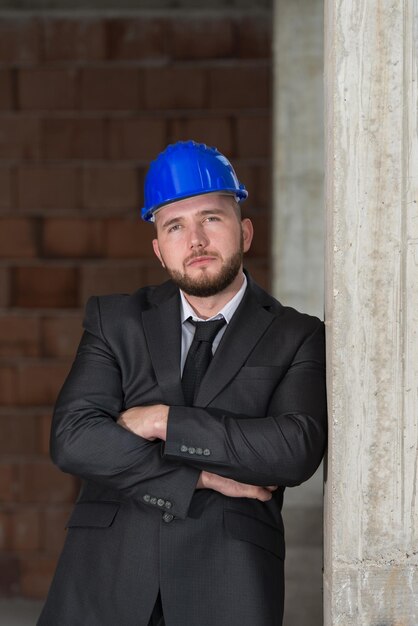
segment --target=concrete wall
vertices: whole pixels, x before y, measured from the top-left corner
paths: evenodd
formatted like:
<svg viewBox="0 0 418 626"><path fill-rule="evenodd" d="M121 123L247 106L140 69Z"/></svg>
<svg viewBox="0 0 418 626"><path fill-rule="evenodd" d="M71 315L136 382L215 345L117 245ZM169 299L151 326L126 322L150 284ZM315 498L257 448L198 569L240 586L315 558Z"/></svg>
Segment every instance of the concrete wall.
<svg viewBox="0 0 418 626"><path fill-rule="evenodd" d="M275 0L274 59L274 130L273 175L274 203L272 245L273 288L276 296L283 302L305 312L324 318L324 199L323 186L324 170L323 147L323 0ZM323 468L322 465L313 478L302 486L287 490L285 497L284 516L287 537L286 586L287 597L284 623L288 626L320 626L322 622L322 566Z"/></svg>
<svg viewBox="0 0 418 626"><path fill-rule="evenodd" d="M330 430L326 491L325 562L325 624L335 626L415 626L418 622L418 392L418 361L417 340L418 318L418 133L418 1L407 0L403 2L359 0L355 2L327 0L325 63L327 119L327 287L329 426Z"/></svg>

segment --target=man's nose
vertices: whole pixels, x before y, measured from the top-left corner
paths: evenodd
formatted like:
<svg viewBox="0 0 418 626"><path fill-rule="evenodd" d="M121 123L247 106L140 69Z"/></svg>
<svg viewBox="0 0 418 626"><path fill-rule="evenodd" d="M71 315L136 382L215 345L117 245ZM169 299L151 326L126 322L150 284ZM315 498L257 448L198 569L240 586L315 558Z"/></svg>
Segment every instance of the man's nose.
<svg viewBox="0 0 418 626"><path fill-rule="evenodd" d="M208 243L208 238L201 225L196 225L191 228L190 235L190 247L193 248L205 247Z"/></svg>

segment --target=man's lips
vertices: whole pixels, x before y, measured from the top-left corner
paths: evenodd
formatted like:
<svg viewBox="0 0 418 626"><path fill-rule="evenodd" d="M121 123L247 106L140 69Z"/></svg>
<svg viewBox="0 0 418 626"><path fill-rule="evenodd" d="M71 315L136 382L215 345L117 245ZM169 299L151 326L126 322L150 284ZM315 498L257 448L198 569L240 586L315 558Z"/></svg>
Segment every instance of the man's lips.
<svg viewBox="0 0 418 626"><path fill-rule="evenodd" d="M187 267L197 266L209 263L210 262L216 260L216 257L211 255L201 255L203 256L193 257L185 262Z"/></svg>

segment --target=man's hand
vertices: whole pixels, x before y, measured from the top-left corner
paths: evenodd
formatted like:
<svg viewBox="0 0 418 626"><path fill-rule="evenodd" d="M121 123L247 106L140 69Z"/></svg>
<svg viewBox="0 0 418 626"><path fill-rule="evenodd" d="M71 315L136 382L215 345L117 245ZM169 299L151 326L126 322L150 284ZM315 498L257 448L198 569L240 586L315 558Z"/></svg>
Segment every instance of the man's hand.
<svg viewBox="0 0 418 626"><path fill-rule="evenodd" d="M206 471L202 471L197 484L196 489L211 489L217 491L222 494L231 497L242 497L256 499L264 502L269 500L272 498L272 494L277 488L277 486L262 487L243 483L212 473Z"/></svg>
<svg viewBox="0 0 418 626"><path fill-rule="evenodd" d="M133 407L120 414L117 423L121 426L137 435L150 441L157 439L166 440L167 432L167 424L169 407L165 405L154 405L137 407Z"/></svg>

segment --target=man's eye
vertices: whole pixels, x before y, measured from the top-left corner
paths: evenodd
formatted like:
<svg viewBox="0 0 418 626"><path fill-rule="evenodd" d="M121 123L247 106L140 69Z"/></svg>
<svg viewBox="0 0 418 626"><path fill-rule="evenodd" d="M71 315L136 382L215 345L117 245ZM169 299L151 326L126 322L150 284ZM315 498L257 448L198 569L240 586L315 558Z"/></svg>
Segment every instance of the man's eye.
<svg viewBox="0 0 418 626"><path fill-rule="evenodd" d="M180 229L180 224L176 224L174 225L173 225L168 228L168 232L173 232Z"/></svg>
<svg viewBox="0 0 418 626"><path fill-rule="evenodd" d="M216 216L209 216L205 219L207 219L207 221L211 222L215 221L219 221L219 218Z"/></svg>

